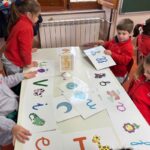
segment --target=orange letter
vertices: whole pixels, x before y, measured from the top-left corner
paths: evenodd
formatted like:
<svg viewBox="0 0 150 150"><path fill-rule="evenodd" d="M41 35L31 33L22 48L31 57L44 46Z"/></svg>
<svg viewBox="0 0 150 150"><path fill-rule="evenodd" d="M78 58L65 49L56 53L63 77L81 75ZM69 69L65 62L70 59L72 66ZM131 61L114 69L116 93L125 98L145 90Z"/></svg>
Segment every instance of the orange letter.
<svg viewBox="0 0 150 150"><path fill-rule="evenodd" d="M86 137L79 137L81 138L76 138L72 140L76 142L77 141L79 141L80 146L81 150L85 150L83 142L83 140L86 140Z"/></svg>

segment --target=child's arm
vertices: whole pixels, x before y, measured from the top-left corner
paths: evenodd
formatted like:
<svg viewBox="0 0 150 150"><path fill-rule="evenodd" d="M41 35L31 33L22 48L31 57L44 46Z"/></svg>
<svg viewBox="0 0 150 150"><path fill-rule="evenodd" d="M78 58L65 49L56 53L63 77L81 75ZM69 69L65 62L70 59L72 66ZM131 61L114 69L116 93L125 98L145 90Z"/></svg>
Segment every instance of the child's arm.
<svg viewBox="0 0 150 150"><path fill-rule="evenodd" d="M16 124L13 120L9 119L4 116L0 116L0 135L6 135L7 132L8 134L8 136L1 138L0 137L0 141L1 139L0 144L4 145L7 144L7 141L11 140L9 139L12 133L12 138L14 135L15 139L16 139L21 142L24 143L25 143L26 140L29 140L29 138L27 137L31 136L31 133L27 130L21 126ZM10 132L10 136L9 134Z"/></svg>
<svg viewBox="0 0 150 150"><path fill-rule="evenodd" d="M10 142L11 133L12 129L15 124L15 122L10 119L9 119L4 116L0 116L0 141L0 145L4 145L8 143L9 140ZM2 135L4 136L2 138L1 135ZM6 138L4 135L7 135ZM9 134L10 132L10 135L9 135L6 134Z"/></svg>
<svg viewBox="0 0 150 150"><path fill-rule="evenodd" d="M13 87L19 83L24 79L27 79L35 77L37 72L35 71L32 72L24 73L25 74L21 73L16 73L16 74L3 77L1 77L1 80L5 82L10 88Z"/></svg>

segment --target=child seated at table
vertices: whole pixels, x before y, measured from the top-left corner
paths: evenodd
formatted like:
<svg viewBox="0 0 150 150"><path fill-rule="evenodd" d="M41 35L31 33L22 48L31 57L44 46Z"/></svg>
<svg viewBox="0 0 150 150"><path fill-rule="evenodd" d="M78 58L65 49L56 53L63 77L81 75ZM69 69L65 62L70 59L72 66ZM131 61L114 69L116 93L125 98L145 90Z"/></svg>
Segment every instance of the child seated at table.
<svg viewBox="0 0 150 150"><path fill-rule="evenodd" d="M26 140L28 140L28 136L32 135L31 134L30 132L21 126L16 124L17 119L18 101L18 96L14 94L12 90L10 88L14 86L20 82L24 79L27 79L35 77L36 73L37 72L30 72L28 73L18 73L4 77L1 74L0 77L0 146L6 145L12 143L12 141L13 137L23 143L25 143Z"/></svg>
<svg viewBox="0 0 150 150"><path fill-rule="evenodd" d="M146 24L137 24L134 29L134 32L133 36L136 37L137 37L137 45L138 59L137 61L138 63L143 60L143 58L149 54L150 52L150 18L146 20L145 23Z"/></svg>
<svg viewBox="0 0 150 150"><path fill-rule="evenodd" d="M143 116L149 124L150 126L150 54L147 56L146 56L143 62L143 63L140 64L133 80L130 85L128 92L129 95L135 104L136 106L142 114Z"/></svg>
<svg viewBox="0 0 150 150"><path fill-rule="evenodd" d="M104 50L105 54L109 55L113 58L117 65L110 68L121 84L124 80L128 72L128 67L127 67L131 60L133 56L133 46L131 40L131 33L133 29L134 25L133 21L132 20L127 18L128 19L123 19L118 23L117 28L117 34L113 39L109 41L105 41L105 42L102 40L97 41L96 44L104 46L106 50L105 51Z"/></svg>

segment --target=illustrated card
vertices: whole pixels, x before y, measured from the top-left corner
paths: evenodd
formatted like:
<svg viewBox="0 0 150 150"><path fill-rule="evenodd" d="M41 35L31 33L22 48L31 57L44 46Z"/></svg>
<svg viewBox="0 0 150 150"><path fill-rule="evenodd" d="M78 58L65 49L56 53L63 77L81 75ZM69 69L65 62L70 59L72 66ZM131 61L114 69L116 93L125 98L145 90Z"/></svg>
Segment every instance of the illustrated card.
<svg viewBox="0 0 150 150"><path fill-rule="evenodd" d="M84 52L88 57L93 64L97 70L104 69L104 68L108 68L108 67L116 65L116 64L110 55L106 55L104 52L105 48L101 46L97 46L99 47L95 47L90 49L84 50Z"/></svg>
<svg viewBox="0 0 150 150"><path fill-rule="evenodd" d="M59 122L69 119L70 119L72 118L80 115L74 108L74 106L63 96L59 96L61 97L57 97L53 99L53 103L55 115L56 121Z"/></svg>

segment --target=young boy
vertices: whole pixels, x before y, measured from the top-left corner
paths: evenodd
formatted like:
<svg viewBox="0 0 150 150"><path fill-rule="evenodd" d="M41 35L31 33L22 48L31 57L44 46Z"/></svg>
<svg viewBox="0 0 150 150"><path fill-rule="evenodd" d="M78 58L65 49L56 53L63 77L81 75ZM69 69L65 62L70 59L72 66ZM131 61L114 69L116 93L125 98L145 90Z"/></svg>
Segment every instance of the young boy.
<svg viewBox="0 0 150 150"><path fill-rule="evenodd" d="M22 74L24 73L17 73L13 75L10 75L6 77L2 77L4 76L0 75L0 146L5 145L12 143L12 139L13 137L23 143L27 140L28 140L28 136L32 135L30 133L30 132L21 126L16 124L15 122L17 119L18 101L17 102L18 97L14 94L10 88L14 86L20 82L24 79L27 79L35 77L36 73L37 72L29 72L29 73Z"/></svg>
<svg viewBox="0 0 150 150"><path fill-rule="evenodd" d="M134 25L133 21L127 18L120 21L117 26L117 35L112 40L104 42L105 41L100 40L96 43L99 45L100 45L104 46L106 50L105 49L105 54L109 55L113 58L116 63L116 66L111 67L111 69L112 71L119 81L121 83L123 82L125 77L126 77L128 70L127 71L127 66L132 58L133 54L133 48L131 40L131 33L133 29Z"/></svg>

